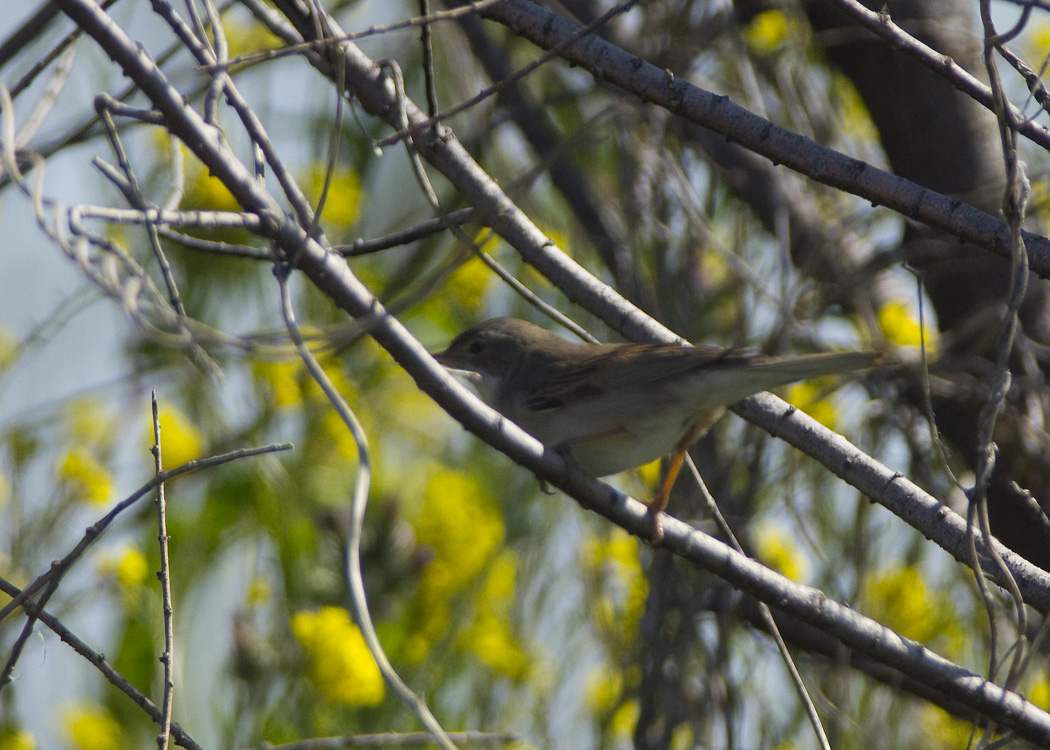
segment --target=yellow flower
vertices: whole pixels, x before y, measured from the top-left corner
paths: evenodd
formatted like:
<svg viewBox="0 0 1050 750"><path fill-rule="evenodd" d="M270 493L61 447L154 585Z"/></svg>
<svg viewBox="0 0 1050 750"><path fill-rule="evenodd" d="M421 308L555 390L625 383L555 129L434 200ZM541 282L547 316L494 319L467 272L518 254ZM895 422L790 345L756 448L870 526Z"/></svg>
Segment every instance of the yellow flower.
<svg viewBox="0 0 1050 750"><path fill-rule="evenodd" d="M300 406L302 402L302 390L300 378L302 370L300 362L296 360L275 362L263 361L256 361L252 363L251 368L252 375L261 388L266 390L273 405L283 408Z"/></svg>
<svg viewBox="0 0 1050 750"><path fill-rule="evenodd" d="M328 606L316 612L302 611L292 616L292 631L310 658L308 677L323 697L331 703L355 706L375 706L383 701L385 686L379 669L370 653L358 628L344 609Z"/></svg>
<svg viewBox="0 0 1050 750"><path fill-rule="evenodd" d="M1040 223L1039 231L1045 235L1050 218L1050 185L1042 181L1032 181L1031 190L1028 202L1028 215L1038 219ZM1050 44L1050 24L1048 27L1048 44ZM0 370L3 366L2 353L0 355Z"/></svg>
<svg viewBox="0 0 1050 750"><path fill-rule="evenodd" d="M15 338L7 328L0 326L0 371L6 369L14 362L17 352L17 342Z"/></svg>
<svg viewBox="0 0 1050 750"><path fill-rule="evenodd" d="M1028 700L1035 705L1044 711L1050 709L1050 680L1045 673L1039 675L1035 683L1028 692Z"/></svg>
<svg viewBox="0 0 1050 750"><path fill-rule="evenodd" d="M434 557L425 569L421 584L421 592L427 602L446 599L449 595L462 589L482 572L503 540L505 529L501 515L495 508L491 497L472 476L442 470L432 477L425 490L423 507L415 523L417 539L421 545L429 546L434 552Z"/></svg>
<svg viewBox="0 0 1050 750"><path fill-rule="evenodd" d="M787 38L790 28L790 24L786 15L778 10L767 10L756 15L748 24L743 33L746 44L753 51L759 54L769 54L781 46Z"/></svg>
<svg viewBox="0 0 1050 750"><path fill-rule="evenodd" d="M756 533L755 542L758 559L768 566L790 579L796 581L803 580L805 573L804 561L789 535L770 524L763 524Z"/></svg>
<svg viewBox="0 0 1050 750"><path fill-rule="evenodd" d="M612 531L605 547L606 553L610 559L618 564L620 574L627 578L640 572L639 547L635 539L625 531L617 528Z"/></svg>
<svg viewBox="0 0 1050 750"><path fill-rule="evenodd" d="M188 176L186 183L186 191L181 207L228 211L241 211L240 205L221 179L212 175L206 168L181 142L179 146L186 160L186 169Z"/></svg>
<svg viewBox="0 0 1050 750"><path fill-rule="evenodd" d="M0 511L9 502L11 494L11 488L10 483L4 474L0 471Z"/></svg>
<svg viewBox="0 0 1050 750"><path fill-rule="evenodd" d="M639 547L634 538L621 529L613 529L605 538L591 537L584 543L582 563L592 579L599 582L611 591L597 595L592 609L592 615L600 625L627 633L633 633L643 613L648 591L648 583L642 571L639 554Z"/></svg>
<svg viewBox="0 0 1050 750"><path fill-rule="evenodd" d="M65 731L74 746L80 750L119 750L125 746L122 727L118 721L112 717L104 707L92 704L78 704L66 708L64 712Z"/></svg>
<svg viewBox="0 0 1050 750"><path fill-rule="evenodd" d="M1050 681L1045 673L1038 676L1038 679L1028 692L1028 700L1032 703L1045 711L1050 709Z"/></svg>
<svg viewBox="0 0 1050 750"><path fill-rule="evenodd" d="M614 670L609 664L603 664L593 670L587 678L585 692L588 704L595 713L603 714L611 709L621 697L624 685L624 678L622 670Z"/></svg>
<svg viewBox="0 0 1050 750"><path fill-rule="evenodd" d="M68 410L70 421L70 432L74 442L89 445L105 445L111 442L115 432L113 415L98 399L84 397L76 399L69 405Z"/></svg>
<svg viewBox="0 0 1050 750"><path fill-rule="evenodd" d="M918 320L913 317L904 303L899 301L886 303L878 312L878 324L884 336L891 342L902 347L918 347L921 342L921 331ZM927 328L925 332L925 341L928 353L934 353L936 343L931 335L931 331Z"/></svg>
<svg viewBox="0 0 1050 750"><path fill-rule="evenodd" d="M224 25L224 29L229 47L231 58L235 59L257 51L272 49L282 46L281 40L277 37L264 25L252 19L245 23L226 18Z"/></svg>
<svg viewBox="0 0 1050 750"><path fill-rule="evenodd" d="M637 723L640 707L637 699L631 699L623 703L614 713L610 721L610 727L614 734L623 737L630 737L632 734Z"/></svg>
<svg viewBox="0 0 1050 750"><path fill-rule="evenodd" d="M148 572L148 564L144 555L138 550L128 546L121 552L110 552L101 556L98 565L98 570L100 575L113 578L118 584L126 599L131 599L137 595L147 580Z"/></svg>
<svg viewBox="0 0 1050 750"><path fill-rule="evenodd" d="M504 523L491 497L472 476L441 470L431 478L424 492L423 506L414 522L417 540L422 547L429 547L434 554L423 570L414 607L422 614L416 631L406 639L405 656L410 661L421 661L434 643L446 634L451 617L450 604L454 597L476 581L493 561L496 551L502 543L505 532ZM483 589L480 601L490 610L480 614L503 614L510 599L500 599L508 590L513 591L516 562L513 557L496 557L491 577L486 580L484 588L493 596L486 597Z"/></svg>
<svg viewBox="0 0 1050 750"><path fill-rule="evenodd" d="M689 723L683 722L673 729L669 747L673 750L688 750L697 746L697 744L694 740L694 735L693 730Z"/></svg>
<svg viewBox="0 0 1050 750"><path fill-rule="evenodd" d="M919 724L927 742L926 747L930 750L947 750L968 747L973 728L972 724L950 714L939 707L931 704L924 704L920 710L919 719Z"/></svg>
<svg viewBox="0 0 1050 750"><path fill-rule="evenodd" d="M474 622L461 638L462 647L478 656L481 661L503 675L516 679L525 678L530 661L512 634L508 623L510 610L513 605L516 586L517 556L510 550L504 550L497 555L488 568L483 585L477 597L479 613Z"/></svg>
<svg viewBox="0 0 1050 750"><path fill-rule="evenodd" d="M853 83L847 76L837 72L832 74L830 90L833 98L838 100L833 104L834 110L838 115L840 126L845 134L869 143L875 142L878 137L878 133L867 107Z"/></svg>
<svg viewBox="0 0 1050 750"><path fill-rule="evenodd" d="M146 579L148 568L145 556L135 548L129 548L121 558L116 569L116 577L122 586L129 587L142 585Z"/></svg>
<svg viewBox="0 0 1050 750"><path fill-rule="evenodd" d="M1041 59L1046 56L1046 52L1050 47L1050 24L1044 19L1033 19L1031 23L1027 24L1025 28L1025 40L1023 49L1026 50L1026 57L1037 59Z"/></svg>
<svg viewBox="0 0 1050 750"><path fill-rule="evenodd" d="M894 566L866 580L862 598L866 605L865 611L903 636L929 645L935 642L950 656L958 651L964 641L960 628L958 615L951 599L946 595L930 591L920 571L915 566Z"/></svg>
<svg viewBox="0 0 1050 750"><path fill-rule="evenodd" d="M9 730L0 730L0 750L36 750L37 744L35 737L30 731L23 729L13 729Z"/></svg>
<svg viewBox="0 0 1050 750"><path fill-rule="evenodd" d="M567 235L559 229L546 225L541 225L540 228L544 233L554 244L559 249L568 256L572 258L571 244Z"/></svg>
<svg viewBox="0 0 1050 750"><path fill-rule="evenodd" d="M906 637L919 641L935 633L930 632L928 592L926 584L920 572L914 566L898 566L874 576L868 581L865 590L866 598L882 617L878 618Z"/></svg>
<svg viewBox="0 0 1050 750"><path fill-rule="evenodd" d="M638 468L637 470L646 486L651 487L655 487L660 479L661 459L657 459L649 463Z"/></svg>
<svg viewBox="0 0 1050 750"><path fill-rule="evenodd" d="M113 476L88 450L77 447L67 451L58 463L58 479L66 485L76 500L83 502L90 502L97 505L104 505L110 502L115 492Z"/></svg>
<svg viewBox="0 0 1050 750"><path fill-rule="evenodd" d="M341 462L352 462L358 459L358 446L346 424L335 410L331 407L324 415L322 419L322 430L330 446L340 458Z"/></svg>
<svg viewBox="0 0 1050 750"><path fill-rule="evenodd" d="M496 557L489 566L481 596L488 607L507 606L513 602L516 589L516 578L518 563L517 555L512 550L503 550Z"/></svg>
<svg viewBox="0 0 1050 750"><path fill-rule="evenodd" d="M203 439L197 427L181 412L171 407L162 407L159 414L163 467L168 470L201 457L203 449ZM152 417L149 424L148 443L151 447L154 443Z"/></svg>
<svg viewBox="0 0 1050 750"><path fill-rule="evenodd" d="M470 311L476 311L480 309L486 291L494 275L480 258L474 256L462 264L449 276L447 287L451 300Z"/></svg>
<svg viewBox="0 0 1050 750"><path fill-rule="evenodd" d="M490 613L486 613L479 616L462 637L461 641L466 649L479 657L481 661L497 672L513 679L522 679L527 673L529 664L527 656L515 640L505 619Z"/></svg>
<svg viewBox="0 0 1050 750"><path fill-rule="evenodd" d="M361 189L360 179L355 171L348 167L337 165L333 170L322 215L322 223L328 229L347 230L355 224L361 213L364 195ZM312 196L315 202L319 199L323 188L327 168L325 164L315 163L305 182L308 187L308 194Z"/></svg>
<svg viewBox="0 0 1050 750"><path fill-rule="evenodd" d="M825 396L830 393L835 381L835 376L825 376L796 383L789 386L785 394L785 400L830 429L835 429L836 421L836 410Z"/></svg>
<svg viewBox="0 0 1050 750"><path fill-rule="evenodd" d="M273 588L271 584L268 580L257 577L250 582L247 594L247 603L251 608L269 602L273 599Z"/></svg>

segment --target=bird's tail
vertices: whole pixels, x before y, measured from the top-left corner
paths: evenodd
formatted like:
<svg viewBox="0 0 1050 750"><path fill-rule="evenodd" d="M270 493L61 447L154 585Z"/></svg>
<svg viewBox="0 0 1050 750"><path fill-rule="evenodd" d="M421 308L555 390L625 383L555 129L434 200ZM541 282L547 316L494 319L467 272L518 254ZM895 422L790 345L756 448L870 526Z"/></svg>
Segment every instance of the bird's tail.
<svg viewBox="0 0 1050 750"><path fill-rule="evenodd" d="M801 380L835 374L841 374L875 367L881 359L881 354L873 351L853 351L849 352L823 353L804 355L770 356L760 356L752 359L751 368L768 379L763 389L770 388Z"/></svg>
<svg viewBox="0 0 1050 750"><path fill-rule="evenodd" d="M803 355L730 357L724 359L721 367L711 367L705 371L703 381L695 384L695 400L701 403L728 405L759 392L769 390L786 384L827 375L840 374L866 369L877 365L882 357L879 353L868 351L839 352Z"/></svg>

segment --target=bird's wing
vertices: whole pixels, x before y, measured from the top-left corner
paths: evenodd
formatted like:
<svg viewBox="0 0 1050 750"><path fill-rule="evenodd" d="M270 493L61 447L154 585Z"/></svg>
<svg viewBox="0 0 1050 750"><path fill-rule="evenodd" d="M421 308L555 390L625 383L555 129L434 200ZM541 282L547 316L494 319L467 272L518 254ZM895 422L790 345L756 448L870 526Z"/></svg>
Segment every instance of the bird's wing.
<svg viewBox="0 0 1050 750"><path fill-rule="evenodd" d="M745 350L687 346L628 344L602 346L591 356L567 366L553 368L546 386L533 392L527 402L528 408L537 411L564 407L635 385L649 383L657 386L661 380L701 367L745 366L749 356ZM645 356L624 356L628 351Z"/></svg>

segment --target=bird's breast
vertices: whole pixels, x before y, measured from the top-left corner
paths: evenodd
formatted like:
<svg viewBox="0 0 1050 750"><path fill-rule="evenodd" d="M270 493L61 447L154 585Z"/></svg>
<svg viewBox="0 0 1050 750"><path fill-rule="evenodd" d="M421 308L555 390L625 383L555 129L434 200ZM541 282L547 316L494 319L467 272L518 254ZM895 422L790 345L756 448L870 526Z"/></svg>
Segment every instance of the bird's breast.
<svg viewBox="0 0 1050 750"><path fill-rule="evenodd" d="M607 476L640 466L673 453L680 447L686 447L710 427L722 412L721 408L700 413L669 403L665 399L639 397L626 402L610 404L606 399L587 399L574 404L545 410L512 409L508 416L547 446L566 451L580 468L596 476Z"/></svg>

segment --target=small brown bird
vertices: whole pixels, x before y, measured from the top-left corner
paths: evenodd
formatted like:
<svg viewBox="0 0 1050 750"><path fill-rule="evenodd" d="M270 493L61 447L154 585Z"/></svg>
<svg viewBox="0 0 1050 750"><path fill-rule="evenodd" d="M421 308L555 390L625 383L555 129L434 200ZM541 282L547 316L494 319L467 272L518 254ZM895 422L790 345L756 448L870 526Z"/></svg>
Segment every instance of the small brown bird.
<svg viewBox="0 0 1050 750"><path fill-rule="evenodd" d="M799 380L868 368L877 362L877 352L848 352L776 357L717 348L670 345L573 343L523 320L503 316L481 322L456 337L444 351L434 356L442 365L461 374L485 402L548 446L564 453L580 468L598 477L615 474L669 455L673 457L667 476L649 507L655 543L663 536L660 518L688 447L711 427L728 405L761 391Z"/></svg>

